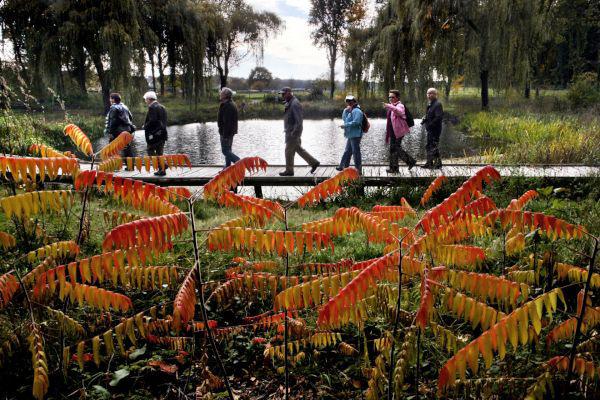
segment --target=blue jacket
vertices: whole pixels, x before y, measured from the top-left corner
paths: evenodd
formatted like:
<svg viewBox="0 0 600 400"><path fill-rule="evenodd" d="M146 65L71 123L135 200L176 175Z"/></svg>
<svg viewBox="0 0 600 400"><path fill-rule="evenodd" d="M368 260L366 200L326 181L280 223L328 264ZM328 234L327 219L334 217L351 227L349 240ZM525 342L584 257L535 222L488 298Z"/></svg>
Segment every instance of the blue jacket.
<svg viewBox="0 0 600 400"><path fill-rule="evenodd" d="M362 136L362 129L363 113L359 106L355 106L349 113L345 108L342 114L342 119L344 123L344 136L347 138L356 138Z"/></svg>

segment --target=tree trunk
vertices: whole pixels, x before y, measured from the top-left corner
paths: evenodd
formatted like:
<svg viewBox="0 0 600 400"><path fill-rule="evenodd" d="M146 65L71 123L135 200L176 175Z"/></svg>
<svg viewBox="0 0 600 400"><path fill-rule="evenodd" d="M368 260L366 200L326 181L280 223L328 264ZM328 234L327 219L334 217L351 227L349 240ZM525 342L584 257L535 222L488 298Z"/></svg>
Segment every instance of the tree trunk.
<svg viewBox="0 0 600 400"><path fill-rule="evenodd" d="M152 80L153 89L156 93L157 88L156 83L155 64L154 61L154 55L153 51L149 50L147 51L150 61L151 68Z"/></svg>
<svg viewBox="0 0 600 400"><path fill-rule="evenodd" d="M164 81L165 83L164 76L163 56L162 53L162 46L158 45L158 56L157 58L159 71L159 75L160 91L161 97L163 97L165 93L164 88L165 88Z"/></svg>
<svg viewBox="0 0 600 400"><path fill-rule="evenodd" d="M452 81L451 78L448 78L447 82L446 82L444 94L445 101L448 101L449 99L452 85Z"/></svg>
<svg viewBox="0 0 600 400"><path fill-rule="evenodd" d="M530 93L531 89L529 80L526 80L525 84L524 97L527 99L531 98L530 97Z"/></svg>
<svg viewBox="0 0 600 400"><path fill-rule="evenodd" d="M337 56L337 47L330 49L330 58L329 62L330 72L330 98L332 99L334 98L335 86L335 67Z"/></svg>
<svg viewBox="0 0 600 400"><path fill-rule="evenodd" d="M80 49L78 49L74 59L75 65L75 77L80 90L81 94L87 95L86 77L86 65L85 67L86 59L85 51L82 46Z"/></svg>
<svg viewBox="0 0 600 400"><path fill-rule="evenodd" d="M167 54L168 62L170 70L170 82L173 96L176 97L176 50L174 44L168 41L167 46Z"/></svg>
<svg viewBox="0 0 600 400"><path fill-rule="evenodd" d="M98 77L100 82L103 102L104 106L104 114L106 114L110 107L110 85L109 78L105 71L99 54L93 54L88 51L91 57L97 72Z"/></svg>
<svg viewBox="0 0 600 400"><path fill-rule="evenodd" d="M488 80L489 71L485 70L480 71L481 89L481 98L482 110L488 110L489 106Z"/></svg>

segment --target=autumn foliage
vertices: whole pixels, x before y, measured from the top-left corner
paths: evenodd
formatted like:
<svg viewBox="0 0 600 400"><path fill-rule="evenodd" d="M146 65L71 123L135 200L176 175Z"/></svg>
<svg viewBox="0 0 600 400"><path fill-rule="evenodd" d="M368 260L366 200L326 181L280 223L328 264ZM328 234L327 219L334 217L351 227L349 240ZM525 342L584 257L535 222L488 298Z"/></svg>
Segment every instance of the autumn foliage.
<svg viewBox="0 0 600 400"><path fill-rule="evenodd" d="M452 396L453 391L485 379L514 379L534 399L552 383L573 372L581 384L599 379L599 370L593 354L600 325L600 307L594 305L600 277L576 257L558 260L541 252L569 241L567 251L591 237L584 227L553 216L526 210L539 194L529 190L502 209L485 192L501 178L492 166L483 167L444 200L428 209L412 207L406 199L365 209L343 206L316 220L294 225L289 216L292 210L327 201L360 177L351 167L311 188L295 202L285 204L230 192L250 174L266 170L267 163L259 157L246 158L221 171L196 194L185 188L162 187L123 177L117 172L124 165L133 170L191 167L186 155L122 158L117 153L132 140L125 135L98 152L103 161L92 169L80 169L80 160L39 144L28 149L41 157L0 156L0 172L8 182L26 184L0 199L7 226L0 233L0 251L19 261L0 275L0 313L25 321L12 337L0 337L0 363L12 356L17 341L29 344L32 371L31 396L43 399L59 371L84 379L87 368L102 374L118 359L132 363L136 349L148 348L153 358L142 370L175 376L192 365L204 391L221 390L227 377L211 373L209 337L216 339L218 352L247 342L248 351L258 351L260 368L271 365L279 372L327 357L345 363L360 362L360 368L347 369L358 395L371 399L383 398L389 386L399 399L415 388L417 357L421 357L418 388L429 396ZM45 219L68 219L76 202L109 200L100 213L105 225L84 228L89 215L82 213L81 230L100 237L101 249L94 253L86 238L73 240L46 235ZM206 200L235 214L209 228L191 230L195 206ZM95 155L89 140L76 125L68 125L64 131L87 157ZM74 189L32 190L25 185L58 180L72 176ZM421 206L428 204L447 179L441 175L422 193ZM513 352L545 352L537 370L523 357L514 357ZM581 338L572 361L563 346L577 336ZM161 347L170 351L172 363L154 357ZM336 257L342 247L357 259ZM496 386L494 395L502 398L504 388ZM230 311L244 306L243 316ZM505 365L527 366L507 371ZM589 283L590 296L580 290ZM238 321L225 320L228 315L237 315Z"/></svg>

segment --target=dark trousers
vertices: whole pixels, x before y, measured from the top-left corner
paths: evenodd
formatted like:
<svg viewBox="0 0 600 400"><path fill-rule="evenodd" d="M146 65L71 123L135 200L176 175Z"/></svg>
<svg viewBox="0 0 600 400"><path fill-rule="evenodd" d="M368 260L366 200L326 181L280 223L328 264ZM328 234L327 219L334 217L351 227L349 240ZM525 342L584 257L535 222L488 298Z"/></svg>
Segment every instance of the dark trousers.
<svg viewBox="0 0 600 400"><path fill-rule="evenodd" d="M402 147L402 141L403 137L397 138L392 134L390 138L390 149L389 147L390 154L389 161L390 169L394 170L398 170L399 158L409 166L416 164L416 160L405 151Z"/></svg>
<svg viewBox="0 0 600 400"><path fill-rule="evenodd" d="M426 164L431 165L437 166L441 166L441 159L439 149L439 142L441 134L441 130L435 130L431 131L427 130L427 141L426 145L427 159Z"/></svg>
<svg viewBox="0 0 600 400"><path fill-rule="evenodd" d="M301 141L300 137L295 136L291 136L286 138L285 154L286 164L286 172L290 172L293 173L294 169L294 159L296 153L302 157L310 166L316 166L319 162L304 149L303 149L301 145Z"/></svg>
<svg viewBox="0 0 600 400"><path fill-rule="evenodd" d="M149 156L159 156L163 155L164 151L165 142L164 140L159 142L151 144L149 142L147 145L147 152ZM159 171L163 169L159 167Z"/></svg>
<svg viewBox="0 0 600 400"><path fill-rule="evenodd" d="M225 167L229 166L233 163L237 162L240 158L232 152L233 136L228 136L220 135L220 139L221 147L222 152L225 157Z"/></svg>
<svg viewBox="0 0 600 400"><path fill-rule="evenodd" d="M351 158L353 157L355 166L358 171L361 172L362 160L360 146L360 144L362 137L358 137L354 138L348 138L345 149L340 162L340 168L345 168L349 167Z"/></svg>

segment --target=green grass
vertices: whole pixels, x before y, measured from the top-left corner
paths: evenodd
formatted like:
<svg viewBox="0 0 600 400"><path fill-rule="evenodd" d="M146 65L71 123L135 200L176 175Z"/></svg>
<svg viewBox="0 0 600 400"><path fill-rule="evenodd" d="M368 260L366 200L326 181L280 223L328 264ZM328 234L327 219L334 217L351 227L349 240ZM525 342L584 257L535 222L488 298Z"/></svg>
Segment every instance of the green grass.
<svg viewBox="0 0 600 400"><path fill-rule="evenodd" d="M506 112L480 112L466 115L461 123L462 129L488 146L487 148L497 148L501 154L496 154L494 162L504 162L520 164L554 164L573 163L596 164L600 163L600 123L593 121L589 123L584 122L581 117L573 116L567 117L554 114L539 115L528 113Z"/></svg>

